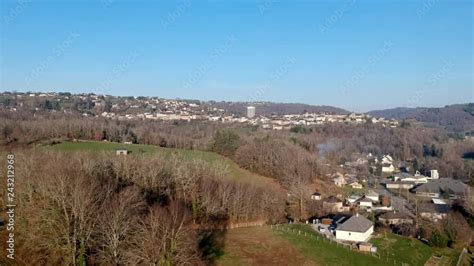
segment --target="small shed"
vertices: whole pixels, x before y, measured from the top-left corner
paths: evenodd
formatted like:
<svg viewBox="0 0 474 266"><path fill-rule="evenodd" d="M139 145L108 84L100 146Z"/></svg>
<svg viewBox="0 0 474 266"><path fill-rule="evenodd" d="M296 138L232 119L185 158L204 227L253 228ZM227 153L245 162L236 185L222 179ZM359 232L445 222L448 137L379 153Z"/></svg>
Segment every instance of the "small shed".
<svg viewBox="0 0 474 266"><path fill-rule="evenodd" d="M322 224L327 225L331 225L333 222L333 220L329 218L323 218L322 220Z"/></svg>
<svg viewBox="0 0 474 266"><path fill-rule="evenodd" d="M373 247L371 243L365 242L363 242L359 244L359 250L363 252L371 252L372 248Z"/></svg>
<svg viewBox="0 0 474 266"><path fill-rule="evenodd" d="M116 150L116 155L126 155L128 154L128 150L124 148L119 148L117 149Z"/></svg>

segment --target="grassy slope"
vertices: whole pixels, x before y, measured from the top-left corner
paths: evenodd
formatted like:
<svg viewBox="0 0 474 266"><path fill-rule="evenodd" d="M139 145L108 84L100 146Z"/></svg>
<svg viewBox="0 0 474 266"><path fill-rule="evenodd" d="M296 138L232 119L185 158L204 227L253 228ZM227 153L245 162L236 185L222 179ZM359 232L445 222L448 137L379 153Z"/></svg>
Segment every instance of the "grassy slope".
<svg viewBox="0 0 474 266"><path fill-rule="evenodd" d="M275 230L274 233L283 238L296 247L296 249L308 259L318 265L359 265L363 266L368 265L386 265L386 262L372 256L363 254L335 244L323 239L319 235L319 239L316 238L317 234L313 229L305 225L293 225L289 228L302 231L301 235L295 232L280 230ZM307 236L304 235L305 232Z"/></svg>
<svg viewBox="0 0 474 266"><path fill-rule="evenodd" d="M163 148L151 145L127 144L105 142L85 141L81 141L79 142L63 142L50 147L55 150L72 152L77 151L83 151L104 152L114 154L117 148L125 148L131 152L129 156L140 154L160 154L166 157L174 154L190 160L195 159L203 160L211 164L218 163L222 163L227 166L230 172L230 177L236 180L258 184L266 185L270 184L277 185L276 181L273 179L258 175L241 168L231 160L213 152L167 148Z"/></svg>
<svg viewBox="0 0 474 266"><path fill-rule="evenodd" d="M233 229L227 232L224 247L224 255L217 260L218 265L261 265L265 264L280 265L394 265L394 261L399 265L423 265L433 256L441 257L435 259L436 265L455 265L459 255L458 251L450 249L434 249L414 239L389 234L384 238L374 239L370 241L377 245L381 259L342 247L326 240L316 238L317 234L309 226L303 225L284 226L296 231L273 229L267 227L260 227ZM301 230L301 234L297 234L297 230Z"/></svg>
<svg viewBox="0 0 474 266"><path fill-rule="evenodd" d="M296 232L281 230L271 229L267 226L261 227L245 228L233 229L227 232L224 247L224 255L219 258L217 262L218 265L362 265L383 265L387 264L377 258L352 251L346 248L328 242L327 240L317 239L316 234L310 227L302 225L293 225L286 228L302 231L301 235Z"/></svg>
<svg viewBox="0 0 474 266"><path fill-rule="evenodd" d="M436 248L431 248L430 246L426 245L415 239L400 236L392 234L387 234L386 236L382 236L379 238L374 238L370 241L377 246L381 255L390 259L388 260L395 260L398 262L409 263L412 265L424 265L425 263L432 255L442 257L443 265L455 265L459 255L459 251L447 248L442 249Z"/></svg>

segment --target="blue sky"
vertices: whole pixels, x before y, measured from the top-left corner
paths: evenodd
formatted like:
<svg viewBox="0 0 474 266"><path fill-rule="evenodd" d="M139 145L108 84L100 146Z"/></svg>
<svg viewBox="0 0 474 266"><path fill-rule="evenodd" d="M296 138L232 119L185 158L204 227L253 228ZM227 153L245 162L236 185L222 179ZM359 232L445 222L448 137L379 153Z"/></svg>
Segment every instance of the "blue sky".
<svg viewBox="0 0 474 266"><path fill-rule="evenodd" d="M332 105L356 111L363 111L401 106L437 106L474 101L472 40L473 34L473 1L439 0L411 1L366 1L358 0L336 1L278 1L274 0L206 1L189 0L173 1L129 1L125 0L65 1L6 0L1 2L1 90L94 92L118 95L138 95L209 100L300 102L318 105Z"/></svg>

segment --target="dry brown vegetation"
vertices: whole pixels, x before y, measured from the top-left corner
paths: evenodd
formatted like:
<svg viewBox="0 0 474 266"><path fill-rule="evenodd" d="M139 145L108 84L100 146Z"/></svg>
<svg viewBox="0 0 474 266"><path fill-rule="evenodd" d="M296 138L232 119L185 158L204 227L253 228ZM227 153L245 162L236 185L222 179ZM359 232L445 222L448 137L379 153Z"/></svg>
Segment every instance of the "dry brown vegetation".
<svg viewBox="0 0 474 266"><path fill-rule="evenodd" d="M201 253L198 246L197 229L202 225L227 225L232 223L258 220L275 221L284 218L284 195L281 190L221 178L227 173L221 169L211 168L204 162L195 160L187 162L158 156L119 157L92 153L67 153L39 150L29 150L16 153L16 183L18 224L15 230L17 243L16 251L19 265L74 265L84 261L105 265L118 264L134 265L138 264L173 265L196 264L201 262Z"/></svg>

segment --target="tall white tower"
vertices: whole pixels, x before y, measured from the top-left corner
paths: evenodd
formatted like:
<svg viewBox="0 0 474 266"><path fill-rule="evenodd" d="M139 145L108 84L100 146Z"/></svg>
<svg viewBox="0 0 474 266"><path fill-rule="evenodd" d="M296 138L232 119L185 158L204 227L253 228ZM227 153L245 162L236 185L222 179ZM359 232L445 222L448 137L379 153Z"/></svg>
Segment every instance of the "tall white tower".
<svg viewBox="0 0 474 266"><path fill-rule="evenodd" d="M438 170L432 170L431 169L430 174L431 179L439 179L439 174Z"/></svg>
<svg viewBox="0 0 474 266"><path fill-rule="evenodd" d="M253 118L255 116L255 112L256 108L253 106L248 106L247 109L247 117L249 118Z"/></svg>

